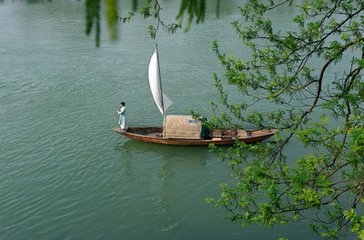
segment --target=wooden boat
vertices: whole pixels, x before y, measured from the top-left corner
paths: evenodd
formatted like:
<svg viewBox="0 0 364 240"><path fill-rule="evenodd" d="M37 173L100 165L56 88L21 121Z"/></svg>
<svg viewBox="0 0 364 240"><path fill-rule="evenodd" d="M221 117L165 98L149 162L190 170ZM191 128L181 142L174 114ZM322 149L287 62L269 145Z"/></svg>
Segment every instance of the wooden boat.
<svg viewBox="0 0 364 240"><path fill-rule="evenodd" d="M239 129L239 134L234 136L235 135L230 133L235 131L215 129L209 132L217 132L221 131L223 133L218 137L212 136L206 139L199 139L177 138L173 138L163 137L163 127L137 127L135 128L129 128L125 131L119 128L113 128L112 130L126 137L134 140L139 141L158 144L169 145L192 146L200 146L212 144L217 145L232 145L238 140L245 143L254 143L262 141L274 135L277 131L276 129L264 130L254 130L250 131Z"/></svg>
<svg viewBox="0 0 364 240"><path fill-rule="evenodd" d="M163 93L159 66L158 50L157 46L150 60L148 70L148 77L150 89L155 103L163 117L163 127L133 127L129 128L125 131L119 128L113 128L112 130L131 139L144 142L169 145L207 145L211 144L220 145L233 145L237 139L245 143L253 143L262 141L274 135L278 131L274 129L260 130L254 130L250 131L241 129L229 129L225 130L215 129L209 129L208 135L201 140L200 133L207 129L205 128L201 121L195 119L191 116L181 115L167 115L166 111L173 102Z"/></svg>

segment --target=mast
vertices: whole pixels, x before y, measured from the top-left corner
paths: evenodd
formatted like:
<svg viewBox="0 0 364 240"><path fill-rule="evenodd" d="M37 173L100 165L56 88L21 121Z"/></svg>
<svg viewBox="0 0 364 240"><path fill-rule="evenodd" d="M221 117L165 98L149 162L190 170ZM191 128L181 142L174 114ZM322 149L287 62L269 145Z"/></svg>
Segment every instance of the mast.
<svg viewBox="0 0 364 240"><path fill-rule="evenodd" d="M156 50L157 60L158 70L159 82L161 94L161 101L163 112L163 122L162 137L166 136L165 135L165 124L166 114L164 104L164 97L162 85L161 73L160 69L159 58L158 48L158 44L156 42Z"/></svg>
<svg viewBox="0 0 364 240"><path fill-rule="evenodd" d="M166 110L172 103L172 102L168 97L163 94L159 63L158 46L156 42L156 47L154 52L150 60L148 70L148 77L150 89L154 99L154 101L163 117L163 127L165 126Z"/></svg>
<svg viewBox="0 0 364 240"><path fill-rule="evenodd" d="M159 60L158 45L156 42L156 54L157 58L158 72L159 81L161 96L161 103L163 111L163 115L165 119L166 112L165 114L164 101L164 97L162 85L161 74Z"/></svg>

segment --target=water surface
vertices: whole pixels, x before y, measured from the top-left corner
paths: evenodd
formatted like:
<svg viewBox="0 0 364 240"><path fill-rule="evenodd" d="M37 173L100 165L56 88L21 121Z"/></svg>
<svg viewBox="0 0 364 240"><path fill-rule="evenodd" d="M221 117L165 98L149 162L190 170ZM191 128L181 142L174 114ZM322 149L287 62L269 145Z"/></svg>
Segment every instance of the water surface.
<svg viewBox="0 0 364 240"><path fill-rule="evenodd" d="M302 224L285 227L266 229L255 226L245 229L224 220L224 210L209 207L204 201L205 196L217 197L219 193L219 184L230 179L230 172L225 164L218 161L215 155L200 147L172 147L147 144L130 141L112 132L111 128L116 126L117 120L115 113L122 98L127 104L127 118L129 126L159 125L162 119L150 95L146 79L148 62L155 44L150 38L146 30L147 23L138 16L132 24L120 26L120 40L111 43L103 31L101 47L97 49L92 36L87 38L84 33L84 3L80 1L62 1L33 3L6 1L0 4L0 239L276 239L283 235L295 239L313 239L311 232ZM245 54L228 23L236 19L238 11L232 6L222 2L220 19L216 19L213 9L209 10L204 25L193 26L188 34L180 33L172 35L160 32L158 39L164 92L175 102L168 113L186 114L193 109L209 115L209 102L216 99L216 93L212 88L211 72L222 72L211 48L211 41L217 38L225 49ZM177 8L178 1L165 1L166 9ZM166 12L166 19L174 19L175 12Z"/></svg>

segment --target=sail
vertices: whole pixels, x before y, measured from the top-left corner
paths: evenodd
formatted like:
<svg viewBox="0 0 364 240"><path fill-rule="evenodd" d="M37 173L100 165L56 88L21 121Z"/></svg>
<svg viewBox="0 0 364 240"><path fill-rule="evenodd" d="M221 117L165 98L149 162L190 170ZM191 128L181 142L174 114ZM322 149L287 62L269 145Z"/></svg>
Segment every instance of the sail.
<svg viewBox="0 0 364 240"><path fill-rule="evenodd" d="M160 112L164 115L169 106L173 103L172 102L168 97L163 94L162 90L160 74L159 69L158 54L157 49L156 49L151 58L149 64L148 74L150 89L152 93L155 102Z"/></svg>

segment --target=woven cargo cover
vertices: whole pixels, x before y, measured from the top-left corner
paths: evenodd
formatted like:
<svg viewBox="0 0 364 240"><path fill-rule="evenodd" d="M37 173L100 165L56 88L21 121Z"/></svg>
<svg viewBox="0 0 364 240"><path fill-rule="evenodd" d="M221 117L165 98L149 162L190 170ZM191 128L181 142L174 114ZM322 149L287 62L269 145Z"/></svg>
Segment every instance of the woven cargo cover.
<svg viewBox="0 0 364 240"><path fill-rule="evenodd" d="M167 115L165 119L164 128L164 136L167 138L177 138L196 139L200 139L201 126L201 122L197 120L193 119L194 118L190 115Z"/></svg>

